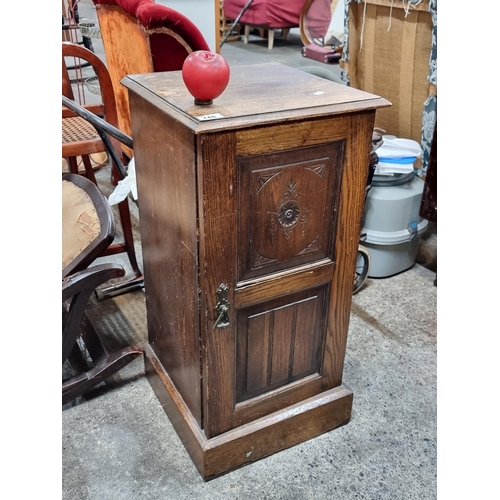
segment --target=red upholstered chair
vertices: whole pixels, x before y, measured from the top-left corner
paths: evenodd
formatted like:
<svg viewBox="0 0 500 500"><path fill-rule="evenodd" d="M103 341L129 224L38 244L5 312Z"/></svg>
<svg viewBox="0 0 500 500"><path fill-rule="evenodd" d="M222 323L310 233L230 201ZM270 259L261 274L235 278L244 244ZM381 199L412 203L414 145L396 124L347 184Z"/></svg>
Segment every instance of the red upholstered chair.
<svg viewBox="0 0 500 500"><path fill-rule="evenodd" d="M249 34L252 27L264 29L268 31L268 48L272 50L274 41L274 33L276 29L281 29L282 36L286 39L288 36L290 28L299 27L300 13L305 0L253 0L253 1L239 20L239 24L244 25L244 43L248 43ZM230 19L236 19L246 4L248 0L224 0L224 16Z"/></svg>
<svg viewBox="0 0 500 500"><path fill-rule="evenodd" d="M155 3L151 0L92 0L95 6L100 27L107 65L115 92L120 130L131 136L129 103L127 90L119 83L127 74L134 74L180 70L186 57L193 51L210 49L200 30L186 17L173 9Z"/></svg>

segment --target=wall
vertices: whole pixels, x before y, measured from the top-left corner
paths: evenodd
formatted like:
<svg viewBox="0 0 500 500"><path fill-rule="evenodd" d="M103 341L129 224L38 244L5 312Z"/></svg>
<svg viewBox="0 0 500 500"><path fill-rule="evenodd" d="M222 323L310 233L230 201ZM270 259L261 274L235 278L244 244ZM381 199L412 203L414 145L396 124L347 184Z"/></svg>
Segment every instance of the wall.
<svg viewBox="0 0 500 500"><path fill-rule="evenodd" d="M200 30L205 38L211 50L216 52L216 37L215 28L216 24L215 17L215 0L155 0L156 3L164 5L173 9L181 13L190 19Z"/></svg>

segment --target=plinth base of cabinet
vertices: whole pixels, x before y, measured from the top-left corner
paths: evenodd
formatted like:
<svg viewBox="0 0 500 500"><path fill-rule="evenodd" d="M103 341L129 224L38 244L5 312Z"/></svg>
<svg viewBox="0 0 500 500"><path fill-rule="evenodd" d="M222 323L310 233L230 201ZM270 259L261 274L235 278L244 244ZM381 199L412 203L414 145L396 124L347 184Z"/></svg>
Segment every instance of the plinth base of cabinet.
<svg viewBox="0 0 500 500"><path fill-rule="evenodd" d="M291 406L224 433L208 440L204 433L186 405L150 346L145 345L145 357L146 375L154 391L195 465L205 481L209 480L242 466L298 444L320 435L348 422L351 415L353 395L352 391L343 385L329 390Z"/></svg>

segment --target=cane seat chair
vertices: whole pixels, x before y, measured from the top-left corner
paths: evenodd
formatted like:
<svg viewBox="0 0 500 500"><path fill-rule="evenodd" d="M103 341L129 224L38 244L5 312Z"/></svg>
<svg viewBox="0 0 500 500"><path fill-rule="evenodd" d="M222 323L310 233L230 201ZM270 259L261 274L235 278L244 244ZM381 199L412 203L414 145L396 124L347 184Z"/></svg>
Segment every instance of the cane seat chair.
<svg viewBox="0 0 500 500"><path fill-rule="evenodd" d="M135 346L126 346L112 353L107 352L86 312L88 301L97 287L113 279L120 278L126 274L122 266L113 264L90 265L102 254L103 249L110 245L115 235L115 226L113 213L107 200L94 183L83 176L76 174L63 174L62 179L62 294L63 312L62 335L62 360L63 366L70 356L80 360L80 370L63 379L62 388L62 405L66 404L90 390L114 374L142 354L142 348ZM89 365L83 368L85 357L82 353L81 342L90 356Z"/></svg>
<svg viewBox="0 0 500 500"><path fill-rule="evenodd" d="M62 70L62 94L75 101L75 96L68 68L68 62L73 60L75 63L72 69L75 73L74 82L81 74L82 68L90 63L99 83L100 102L93 104L84 104L87 109L103 117L110 123L117 126L116 102L108 71L103 62L91 51L86 48L71 42L62 42L63 65ZM82 118L75 116L63 108L62 123L62 156L68 163L70 173L83 173L96 184L94 171L90 155L97 153L105 153L106 149L94 127ZM81 159L84 166L84 172L78 170L78 159ZM76 84L83 86L83 81ZM80 89L78 97L81 102Z"/></svg>
<svg viewBox="0 0 500 500"><path fill-rule="evenodd" d="M78 115L63 105L62 110L62 157L67 160L70 173L83 175L89 179L97 185L92 162L90 156L96 153L107 153L107 148L95 127L83 118ZM87 104L81 103L85 109L94 114L101 117L113 126L118 128L118 123L114 91L107 68L100 58L87 48L71 42L62 42L62 94L71 100L76 101L66 62L72 58L80 64L89 63L97 78L100 91L100 102ZM138 265L134 244L129 201L126 199L118 204L118 208L123 235L123 242L114 242L103 250L103 256L126 252L136 278L142 277L142 272ZM115 166L111 161L112 181L116 184L121 178ZM111 142L116 151L121 151L121 145L115 138L111 137ZM78 156L82 159L85 169L83 173L78 167ZM125 165L129 161L123 152L122 158Z"/></svg>

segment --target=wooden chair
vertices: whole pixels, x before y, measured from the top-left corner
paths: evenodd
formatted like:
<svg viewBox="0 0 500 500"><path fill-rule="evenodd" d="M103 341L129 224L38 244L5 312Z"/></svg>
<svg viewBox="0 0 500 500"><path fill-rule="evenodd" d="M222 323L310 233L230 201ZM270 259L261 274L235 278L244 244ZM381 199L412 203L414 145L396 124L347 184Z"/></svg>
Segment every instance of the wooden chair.
<svg viewBox="0 0 500 500"><path fill-rule="evenodd" d="M210 49L200 30L185 16L175 10L150 0L92 0L95 6L108 68L115 92L119 124L118 128L130 136L133 136L131 128L128 91L120 82L128 74L148 73L181 70L185 58L193 51Z"/></svg>
<svg viewBox="0 0 500 500"><path fill-rule="evenodd" d="M62 359L63 365L70 356L83 360L77 340L80 336L90 356L92 365L63 381L62 388L62 401L63 405L80 396L114 374L142 354L142 348L135 346L128 346L112 353L107 352L86 313L88 300L97 287L113 279L125 276L123 267L111 264L102 264L89 267L112 242L115 234L115 224L112 210L107 200L94 183L83 176L75 174L64 174L62 178L62 292L63 314L62 341Z"/></svg>
<svg viewBox="0 0 500 500"><path fill-rule="evenodd" d="M69 42L62 42L62 94L75 101L74 92L67 65L68 61L75 63L72 70L91 65L99 83L101 102L94 104L85 104L86 108L104 118L110 123L118 126L115 96L107 68L103 62L91 51L75 43ZM70 172L79 173L77 162L77 157L81 156L84 167L84 174L95 183L94 169L91 164L90 155L94 153L105 153L106 149L95 129L87 122L79 117L75 117L72 113L63 108L62 115L62 157L67 160Z"/></svg>
<svg viewBox="0 0 500 500"><path fill-rule="evenodd" d="M90 157L91 154L102 152L107 153L107 149L98 132L88 121L77 115L67 107L62 106L62 157L66 158L71 173L84 175L97 185ZM62 42L62 94L71 100L76 102L66 62L67 58L73 58L81 63L86 62L90 64L94 71L99 83L101 102L94 104L83 104L84 108L96 115L101 116L105 121L118 128L118 121L113 86L106 66L93 52L77 44L66 42ZM126 252L136 279L142 278L142 272L139 268L135 251L129 203L128 198L117 204L123 233L123 243L116 242L106 247L102 256ZM122 177L116 168L116 166L112 161L112 174L113 182L117 183ZM121 151L121 145L115 138L111 137L111 143L116 151ZM85 168L84 172L79 171L76 157L81 157ZM126 165L128 161L126 155L122 154L122 160Z"/></svg>

